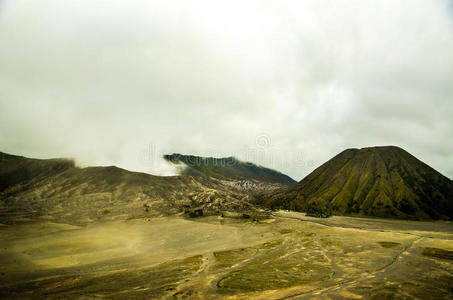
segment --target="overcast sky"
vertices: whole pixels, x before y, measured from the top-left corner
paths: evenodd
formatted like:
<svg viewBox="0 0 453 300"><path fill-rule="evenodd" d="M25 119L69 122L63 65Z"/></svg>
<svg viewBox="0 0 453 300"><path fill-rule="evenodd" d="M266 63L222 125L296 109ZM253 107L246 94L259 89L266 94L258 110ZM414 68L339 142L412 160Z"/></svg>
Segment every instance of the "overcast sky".
<svg viewBox="0 0 453 300"><path fill-rule="evenodd" d="M164 153L180 153L207 156L233 156L279 170L299 180L325 161L346 148L385 145L400 146L449 177L453 177L453 15L451 1L418 0L402 1L329 0L263 1L172 1L16 0L0 1L0 151L40 158L73 157L82 165L115 165L132 170L168 176L174 172L159 157Z"/></svg>

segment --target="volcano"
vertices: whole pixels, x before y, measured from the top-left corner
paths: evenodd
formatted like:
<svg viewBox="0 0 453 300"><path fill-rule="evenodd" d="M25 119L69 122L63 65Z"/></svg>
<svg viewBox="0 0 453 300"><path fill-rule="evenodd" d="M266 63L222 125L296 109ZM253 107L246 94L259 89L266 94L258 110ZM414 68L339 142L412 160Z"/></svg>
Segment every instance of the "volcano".
<svg viewBox="0 0 453 300"><path fill-rule="evenodd" d="M358 149L347 149L329 160L299 182L293 186L264 196L256 201L274 209L281 208L307 212L313 214L328 214L383 217L413 219L453 219L453 182L449 179L401 148L393 146L383 146Z"/></svg>

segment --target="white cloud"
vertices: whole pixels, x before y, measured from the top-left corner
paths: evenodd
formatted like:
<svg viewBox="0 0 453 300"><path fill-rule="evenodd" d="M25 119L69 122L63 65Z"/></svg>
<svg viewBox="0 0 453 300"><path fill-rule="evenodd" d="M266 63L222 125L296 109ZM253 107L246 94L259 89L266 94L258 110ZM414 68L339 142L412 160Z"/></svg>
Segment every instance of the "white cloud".
<svg viewBox="0 0 453 300"><path fill-rule="evenodd" d="M73 156L85 164L118 165L128 169L168 175L172 171L158 158L164 151L221 156L232 155L276 168L298 179L345 148L393 144L401 146L448 176L453 177L452 131L453 23L448 1L222 1L60 1L55 0L35 1L5 1L0 16L0 144L2 151L40 157ZM264 135L269 140L265 147L256 144L256 139ZM142 156L152 148L152 155Z"/></svg>

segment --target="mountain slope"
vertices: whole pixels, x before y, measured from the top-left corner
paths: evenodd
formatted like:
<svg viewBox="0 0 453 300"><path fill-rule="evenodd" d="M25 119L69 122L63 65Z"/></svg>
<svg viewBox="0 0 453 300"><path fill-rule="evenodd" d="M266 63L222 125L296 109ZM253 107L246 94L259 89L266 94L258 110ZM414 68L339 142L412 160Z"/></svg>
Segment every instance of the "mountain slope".
<svg viewBox="0 0 453 300"><path fill-rule="evenodd" d="M129 171L115 167L99 167L77 168L71 160L57 159L45 160L33 159L1 153L0 158L0 223L7 223L30 219L42 218L54 220L63 220L67 222L80 223L98 219L149 217L175 214L196 209L202 209L205 214L217 214L223 211L247 211L255 209L245 201L245 195L231 191L223 185L204 178L195 178L191 176L175 176L165 177Z"/></svg>
<svg viewBox="0 0 453 300"><path fill-rule="evenodd" d="M288 176L274 170L260 166L247 162L243 162L233 157L222 158L204 157L185 155L175 153L171 155L164 155L164 159L175 164L181 164L187 167L182 170L182 175L201 176L206 176L218 179L231 180L254 180L259 182L290 185L296 182Z"/></svg>
<svg viewBox="0 0 453 300"><path fill-rule="evenodd" d="M453 185L452 181L402 149L394 146L348 149L342 152L318 168L294 186L287 189L280 190L255 201L272 208L284 208L312 212L325 212L343 215L360 215L386 217L433 219L453 219Z"/></svg>
<svg viewBox="0 0 453 300"><path fill-rule="evenodd" d="M32 159L20 156L12 155L0 152L0 161L1 165L0 170L0 192L9 187L19 183L48 176L54 175L69 168L74 168L74 162L66 159Z"/></svg>

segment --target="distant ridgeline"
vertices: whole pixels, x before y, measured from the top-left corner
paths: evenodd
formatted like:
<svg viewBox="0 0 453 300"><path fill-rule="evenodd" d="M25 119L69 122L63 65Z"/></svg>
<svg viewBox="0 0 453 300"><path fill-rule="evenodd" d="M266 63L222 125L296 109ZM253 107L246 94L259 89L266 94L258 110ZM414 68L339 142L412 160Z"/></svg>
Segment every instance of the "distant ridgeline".
<svg viewBox="0 0 453 300"><path fill-rule="evenodd" d="M390 146L345 150L318 168L298 183L280 172L250 163L243 162L233 157L217 158L175 154L163 156L166 160L180 166L184 176L155 176L148 174L128 171L114 166L77 168L71 159L35 159L0 153L0 223L14 223L23 220L48 219L79 223L100 219L156 217L196 211L200 215L223 215L224 211L257 216L264 211L256 208L287 209L305 212L313 216L324 217L331 215L371 216L408 219L453 219L453 182L435 170L400 148Z"/></svg>
<svg viewBox="0 0 453 300"><path fill-rule="evenodd" d="M307 212L316 216L327 216L331 214L344 215L371 216L412 219L453 219L453 185L452 181L401 148L391 146L356 149L347 149L322 165L298 183L286 189L282 189L266 195L257 196L255 200L256 204L275 209L281 208Z"/></svg>
<svg viewBox="0 0 453 300"><path fill-rule="evenodd" d="M274 170L253 164L249 162L243 162L233 157L220 158L206 157L202 157L190 155L184 155L175 153L170 155L164 155L164 159L175 164L181 164L185 166L182 170L182 175L199 176L207 176L219 179L232 180L254 180L266 183L276 183L286 185L290 185L296 182L288 176Z"/></svg>

